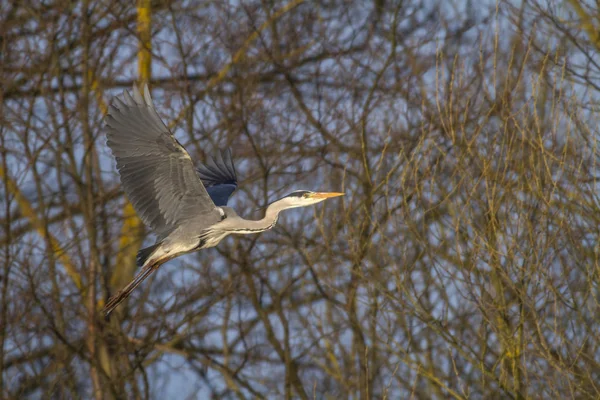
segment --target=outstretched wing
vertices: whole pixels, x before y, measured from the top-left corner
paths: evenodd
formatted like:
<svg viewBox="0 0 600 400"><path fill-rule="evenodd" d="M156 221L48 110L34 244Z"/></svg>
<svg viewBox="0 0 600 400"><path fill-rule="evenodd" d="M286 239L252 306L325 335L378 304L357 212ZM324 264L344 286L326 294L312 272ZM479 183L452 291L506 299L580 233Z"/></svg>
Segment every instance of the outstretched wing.
<svg viewBox="0 0 600 400"><path fill-rule="evenodd" d="M237 178L234 164L232 158L231 151L228 149L217 153L215 157L209 157L207 163L198 167L198 173L207 191L215 205L220 206L226 206L229 198L237 188Z"/></svg>
<svg viewBox="0 0 600 400"><path fill-rule="evenodd" d="M150 96L147 85L144 85L144 98L134 85L133 96L127 91L115 98L109 109L109 113L106 118L107 128L107 142L116 160L123 188L137 213L144 223L157 233L167 232L176 227L179 223L199 214L218 212L202 183L191 159L188 153L174 137L157 114Z"/></svg>

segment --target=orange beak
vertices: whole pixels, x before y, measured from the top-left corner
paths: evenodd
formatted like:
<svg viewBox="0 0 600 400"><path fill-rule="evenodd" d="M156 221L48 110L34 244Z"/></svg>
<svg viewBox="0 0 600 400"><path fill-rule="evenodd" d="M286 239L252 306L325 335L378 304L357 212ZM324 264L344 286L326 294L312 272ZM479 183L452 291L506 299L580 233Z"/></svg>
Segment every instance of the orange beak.
<svg viewBox="0 0 600 400"><path fill-rule="evenodd" d="M344 195L344 193L336 192L317 192L313 194L310 197L318 199L324 199L342 196Z"/></svg>

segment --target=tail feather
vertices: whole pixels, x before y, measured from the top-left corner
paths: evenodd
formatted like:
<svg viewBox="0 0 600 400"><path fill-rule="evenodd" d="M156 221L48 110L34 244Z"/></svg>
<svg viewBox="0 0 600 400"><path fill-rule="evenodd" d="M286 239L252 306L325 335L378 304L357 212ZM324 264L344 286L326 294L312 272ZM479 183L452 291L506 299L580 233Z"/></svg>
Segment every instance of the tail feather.
<svg viewBox="0 0 600 400"><path fill-rule="evenodd" d="M151 255L160 245L160 243L156 244L139 250L136 257L136 260L138 267L142 267Z"/></svg>

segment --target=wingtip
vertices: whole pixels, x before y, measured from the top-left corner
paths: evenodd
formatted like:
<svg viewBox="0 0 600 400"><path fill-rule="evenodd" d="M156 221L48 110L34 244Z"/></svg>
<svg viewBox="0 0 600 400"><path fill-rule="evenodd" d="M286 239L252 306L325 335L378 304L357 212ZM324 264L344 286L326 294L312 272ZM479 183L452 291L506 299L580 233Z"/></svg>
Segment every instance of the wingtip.
<svg viewBox="0 0 600 400"><path fill-rule="evenodd" d="M114 110L120 112L121 112L122 109L127 107L126 103L125 102L125 95L126 91L124 91L122 95L118 97L118 95L114 97L112 102L111 103L112 110L110 111Z"/></svg>
<svg viewBox="0 0 600 400"><path fill-rule="evenodd" d="M215 165L220 164L225 164L223 151L217 151L214 157L210 157L212 158Z"/></svg>
<svg viewBox="0 0 600 400"><path fill-rule="evenodd" d="M227 159L226 165L230 173L231 174L235 177L237 182L237 172L235 168L235 164L233 161L233 157L231 148L227 147L225 151L225 155Z"/></svg>
<svg viewBox="0 0 600 400"><path fill-rule="evenodd" d="M120 104L130 107L136 105L142 105L153 106L153 102L148 85L145 81L144 83L139 86L134 83L132 85L131 93L128 89L124 90L121 96L115 96L115 100L118 100ZM120 108L113 105L113 107L118 109Z"/></svg>
<svg viewBox="0 0 600 400"><path fill-rule="evenodd" d="M144 83L144 87L143 88L145 101L148 106L152 106L153 104L153 102L150 93L149 88L147 83Z"/></svg>
<svg viewBox="0 0 600 400"><path fill-rule="evenodd" d="M133 97L136 104L140 105L144 104L144 100L137 85L134 84L133 89Z"/></svg>
<svg viewBox="0 0 600 400"><path fill-rule="evenodd" d="M135 105L135 101L128 90L124 90L123 95L123 101L122 101L126 106L131 107ZM134 88L134 97L135 95L135 86Z"/></svg>

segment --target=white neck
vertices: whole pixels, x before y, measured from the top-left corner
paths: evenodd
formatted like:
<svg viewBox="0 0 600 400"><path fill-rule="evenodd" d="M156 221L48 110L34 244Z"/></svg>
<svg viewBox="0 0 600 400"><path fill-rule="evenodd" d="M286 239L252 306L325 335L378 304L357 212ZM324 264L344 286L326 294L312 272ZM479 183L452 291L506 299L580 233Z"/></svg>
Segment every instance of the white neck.
<svg viewBox="0 0 600 400"><path fill-rule="evenodd" d="M219 224L219 228L226 230L229 233L245 234L256 233L271 229L276 223L280 212L285 209L291 208L289 204L285 204L285 201L276 201L268 206L262 219L258 220L251 220L243 219L233 212L229 211L228 214L232 215Z"/></svg>

